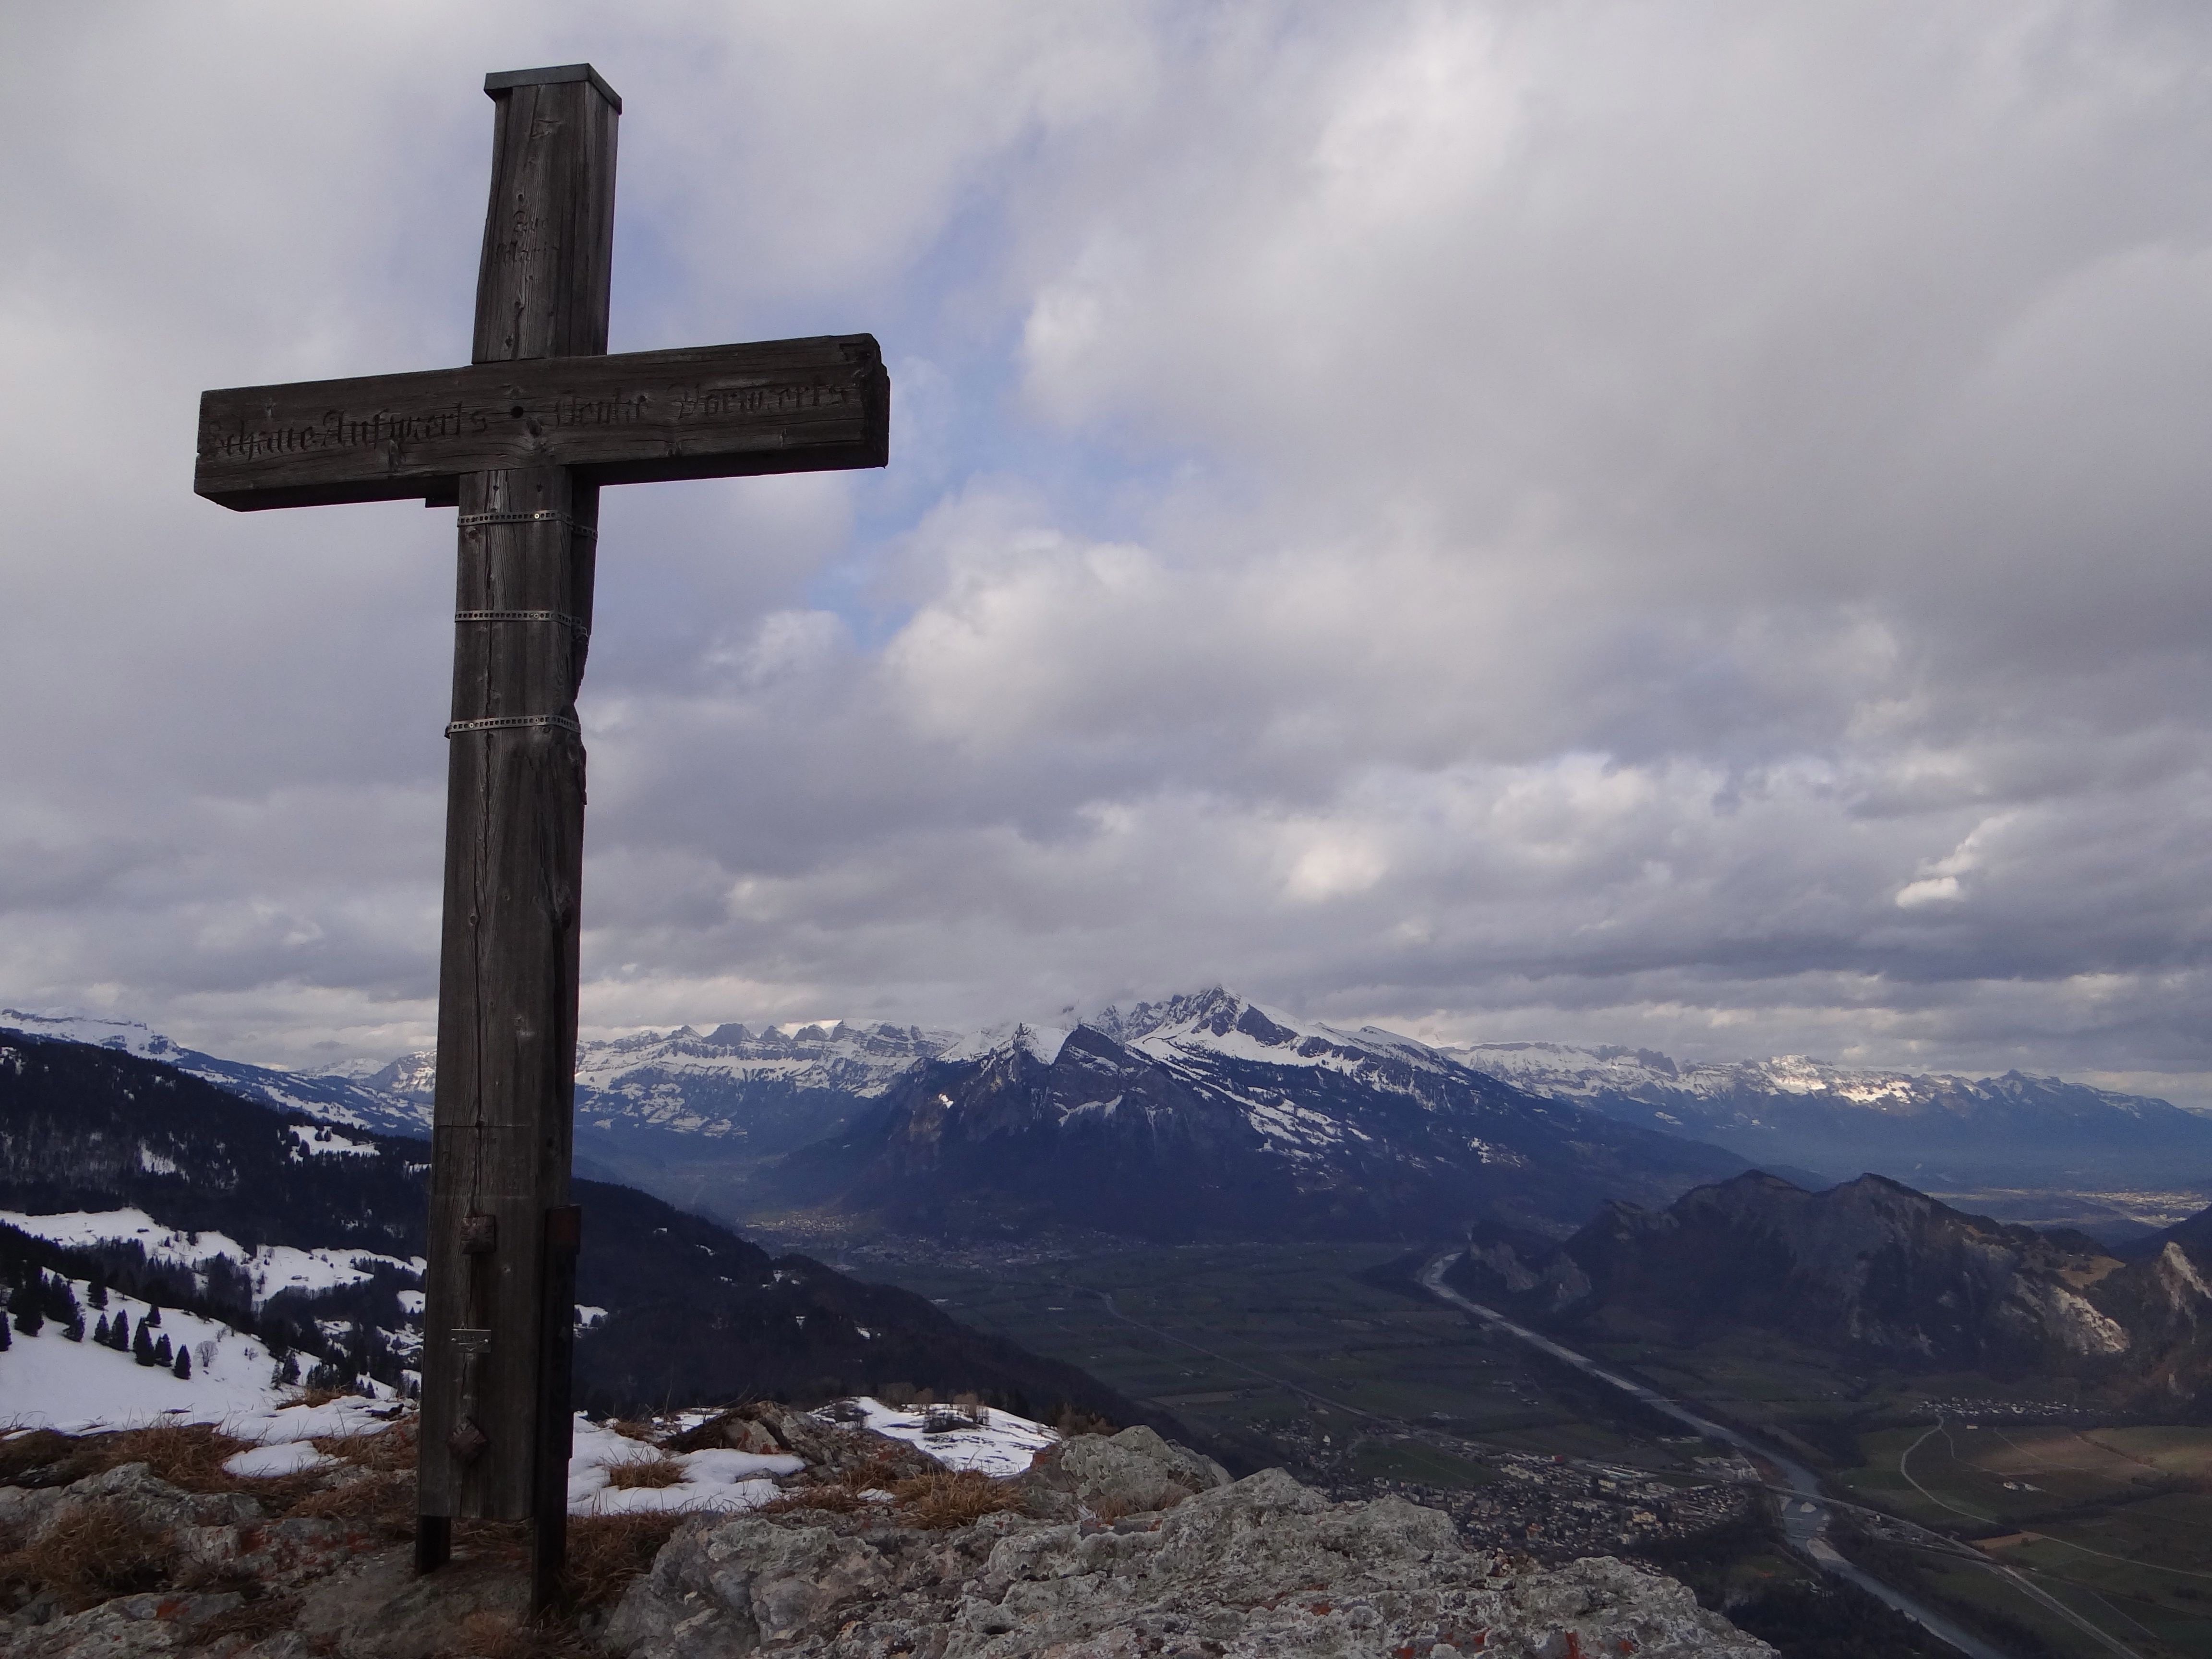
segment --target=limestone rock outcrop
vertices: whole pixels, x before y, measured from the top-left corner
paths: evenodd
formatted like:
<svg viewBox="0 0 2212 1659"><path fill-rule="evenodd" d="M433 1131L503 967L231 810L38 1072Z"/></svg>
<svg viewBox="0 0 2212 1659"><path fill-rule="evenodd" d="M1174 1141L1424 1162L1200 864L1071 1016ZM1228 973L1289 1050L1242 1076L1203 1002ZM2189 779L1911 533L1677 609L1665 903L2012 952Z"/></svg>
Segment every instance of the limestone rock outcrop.
<svg viewBox="0 0 2212 1659"><path fill-rule="evenodd" d="M1026 1485L1035 1514L998 1513L943 1533L868 1525L852 1517L744 1516L688 1523L626 1595L603 1636L626 1659L736 1659L762 1650L805 1659L1452 1659L1466 1654L1567 1659L1571 1656L1755 1656L1772 1650L1702 1608L1680 1583L1612 1559L1589 1559L1555 1570L1519 1569L1462 1546L1448 1516L1395 1498L1337 1504L1276 1469L1233 1482L1209 1462L1139 1429L1108 1439L1075 1440Z"/></svg>

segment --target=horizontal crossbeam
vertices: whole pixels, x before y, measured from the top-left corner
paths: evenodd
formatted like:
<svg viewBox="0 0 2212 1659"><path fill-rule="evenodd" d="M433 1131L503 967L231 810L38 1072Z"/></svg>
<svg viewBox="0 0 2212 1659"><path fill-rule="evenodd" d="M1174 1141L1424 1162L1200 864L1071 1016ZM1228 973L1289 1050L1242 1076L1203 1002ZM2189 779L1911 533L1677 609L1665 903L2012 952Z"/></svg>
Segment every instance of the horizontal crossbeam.
<svg viewBox="0 0 2212 1659"><path fill-rule="evenodd" d="M860 334L641 353L510 361L422 373L210 391L202 395L195 491L237 511L408 498L452 505L462 473L554 465L572 467L584 482L605 484L884 466L888 454L889 382L874 337Z"/></svg>

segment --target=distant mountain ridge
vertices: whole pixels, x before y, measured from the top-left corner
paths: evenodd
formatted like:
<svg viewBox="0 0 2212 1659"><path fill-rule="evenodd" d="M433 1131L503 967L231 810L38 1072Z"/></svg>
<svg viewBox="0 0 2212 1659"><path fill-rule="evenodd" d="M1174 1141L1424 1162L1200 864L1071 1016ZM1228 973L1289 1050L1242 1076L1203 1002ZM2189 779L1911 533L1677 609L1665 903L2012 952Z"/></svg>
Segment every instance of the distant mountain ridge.
<svg viewBox="0 0 2212 1659"><path fill-rule="evenodd" d="M1480 1227L1449 1276L1467 1294L1550 1326L1617 1340L1705 1340L1735 1331L1776 1332L1859 1363L2065 1376L2110 1382L2146 1401L2204 1401L2212 1376L2212 1209L2126 1261L2082 1234L2040 1231L1964 1213L1900 1183L1872 1175L1814 1194L1760 1171L1690 1191L1662 1210L1615 1203L1557 1247Z"/></svg>
<svg viewBox="0 0 2212 1659"><path fill-rule="evenodd" d="M2090 1188L2212 1183L2212 1118L2162 1101L2014 1071L1989 1079L1841 1066L1798 1056L1727 1063L1680 1063L1652 1050L1540 1043L1485 1043L1447 1049L1468 1065L1551 1098L1577 1102L1612 1119L1711 1141L1762 1165L1792 1164L1841 1180L1872 1170L1917 1186Z"/></svg>
<svg viewBox="0 0 2212 1659"><path fill-rule="evenodd" d="M1018 1037L1049 1068L1072 1030L1092 1032L1163 1068L1182 1088L1212 1098L1237 1097L1246 1125L1279 1164L1365 1159L1348 1099L1361 1090L1388 1110L1416 1078L1450 1077L1480 1094L1475 1077L1510 1086L1524 1121L1561 1131L1586 1118L1701 1144L1803 1183L1822 1185L1869 1171L1947 1192L1984 1188L2212 1189L2212 1119L2158 1100L2016 1073L1985 1079L1843 1066L1798 1057L1693 1065L1651 1050L1530 1042L1436 1047L1371 1026L1348 1030L1271 1011L1219 988L1097 1012L1064 1027L1008 1026L970 1035L885 1022L678 1028L580 1043L576 1101L578 1167L736 1220L792 1206L783 1164L802 1147L835 1144L931 1065L981 1060ZM303 1074L197 1054L125 1021L56 1018L0 1011L0 1024L160 1058L251 1099L381 1133L427 1133L435 1066L428 1053ZM1688 1182L1727 1172L1678 1152L1659 1159ZM1334 1092L1337 1103L1301 1119L1296 1101ZM1657 1198L1659 1189L1631 1184L1610 1195ZM1492 1136L1498 1162L1528 1152ZM1553 1206L1549 1226L1571 1226L1580 1217ZM1274 1083L1239 1067L1283 1073Z"/></svg>
<svg viewBox="0 0 2212 1659"><path fill-rule="evenodd" d="M1543 1228L1568 1224L1607 1196L1664 1197L1743 1164L1722 1150L1604 1120L1576 1106L1536 1099L1408 1039L1372 1029L1351 1033L1294 1019L1219 989L1107 1012L1071 1030L1020 1026L994 1040L960 1044L919 1065L842 1133L791 1153L775 1172L784 1201L803 1212L866 1219L898 1231L1016 1237L1060 1226L1166 1241L1213 1237L1421 1238L1489 1214Z"/></svg>
<svg viewBox="0 0 2212 1659"><path fill-rule="evenodd" d="M408 1064L405 1060L359 1076L360 1066L308 1073L225 1060L182 1047L140 1023L88 1016L45 1015L0 1007L0 1038L11 1031L50 1041L76 1043L154 1060L212 1084L228 1092L279 1111L296 1111L325 1121L390 1134L428 1136L430 1122L427 1092L420 1104L375 1081Z"/></svg>
<svg viewBox="0 0 2212 1659"><path fill-rule="evenodd" d="M2098 1380L2142 1401L2203 1402L2212 1365L2212 1209L2128 1261L2078 1232L2042 1232L1964 1212L1878 1174L1813 1193L1757 1170L1686 1193L1662 1210L1614 1202L1560 1246L1478 1227L1450 1277L1468 1295L1550 1326L1620 1340L1692 1343L1736 1330L1778 1333L1860 1363Z"/></svg>

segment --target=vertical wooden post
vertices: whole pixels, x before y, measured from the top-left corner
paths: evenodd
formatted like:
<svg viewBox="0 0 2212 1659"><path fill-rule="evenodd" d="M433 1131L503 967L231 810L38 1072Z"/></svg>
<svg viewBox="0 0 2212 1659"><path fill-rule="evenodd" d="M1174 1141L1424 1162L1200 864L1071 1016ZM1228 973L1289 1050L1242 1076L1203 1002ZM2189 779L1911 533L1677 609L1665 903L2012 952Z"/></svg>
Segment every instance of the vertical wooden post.
<svg viewBox="0 0 2212 1659"><path fill-rule="evenodd" d="M466 474L459 487L459 548L419 1472L416 1565L427 1571L446 1559L452 1516L533 1518L538 1605L557 1591L563 1551L575 1216L569 1201L585 757L574 714L592 610L598 491L560 466ZM474 358L477 363L605 352L618 99L586 64L487 76L496 107L494 168L477 291Z"/></svg>

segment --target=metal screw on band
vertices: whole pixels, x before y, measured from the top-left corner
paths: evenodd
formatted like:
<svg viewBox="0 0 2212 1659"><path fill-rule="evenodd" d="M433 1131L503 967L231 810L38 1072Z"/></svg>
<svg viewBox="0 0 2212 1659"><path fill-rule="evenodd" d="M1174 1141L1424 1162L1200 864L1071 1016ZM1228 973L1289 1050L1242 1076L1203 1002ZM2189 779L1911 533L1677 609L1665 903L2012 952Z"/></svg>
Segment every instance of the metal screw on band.
<svg viewBox="0 0 2212 1659"><path fill-rule="evenodd" d="M538 623L563 624L580 635L588 637L591 629L584 621L568 614L550 610L477 610L455 612L455 623Z"/></svg>
<svg viewBox="0 0 2212 1659"><path fill-rule="evenodd" d="M531 511L502 511L459 514L457 526L464 531L493 526L552 523L565 524L572 532L596 538L597 526L580 524L571 514L555 509L540 509Z"/></svg>
<svg viewBox="0 0 2212 1659"><path fill-rule="evenodd" d="M580 736L580 727L576 720L565 715L539 715L494 717L448 722L444 733L449 739L458 734L503 730L558 728Z"/></svg>

